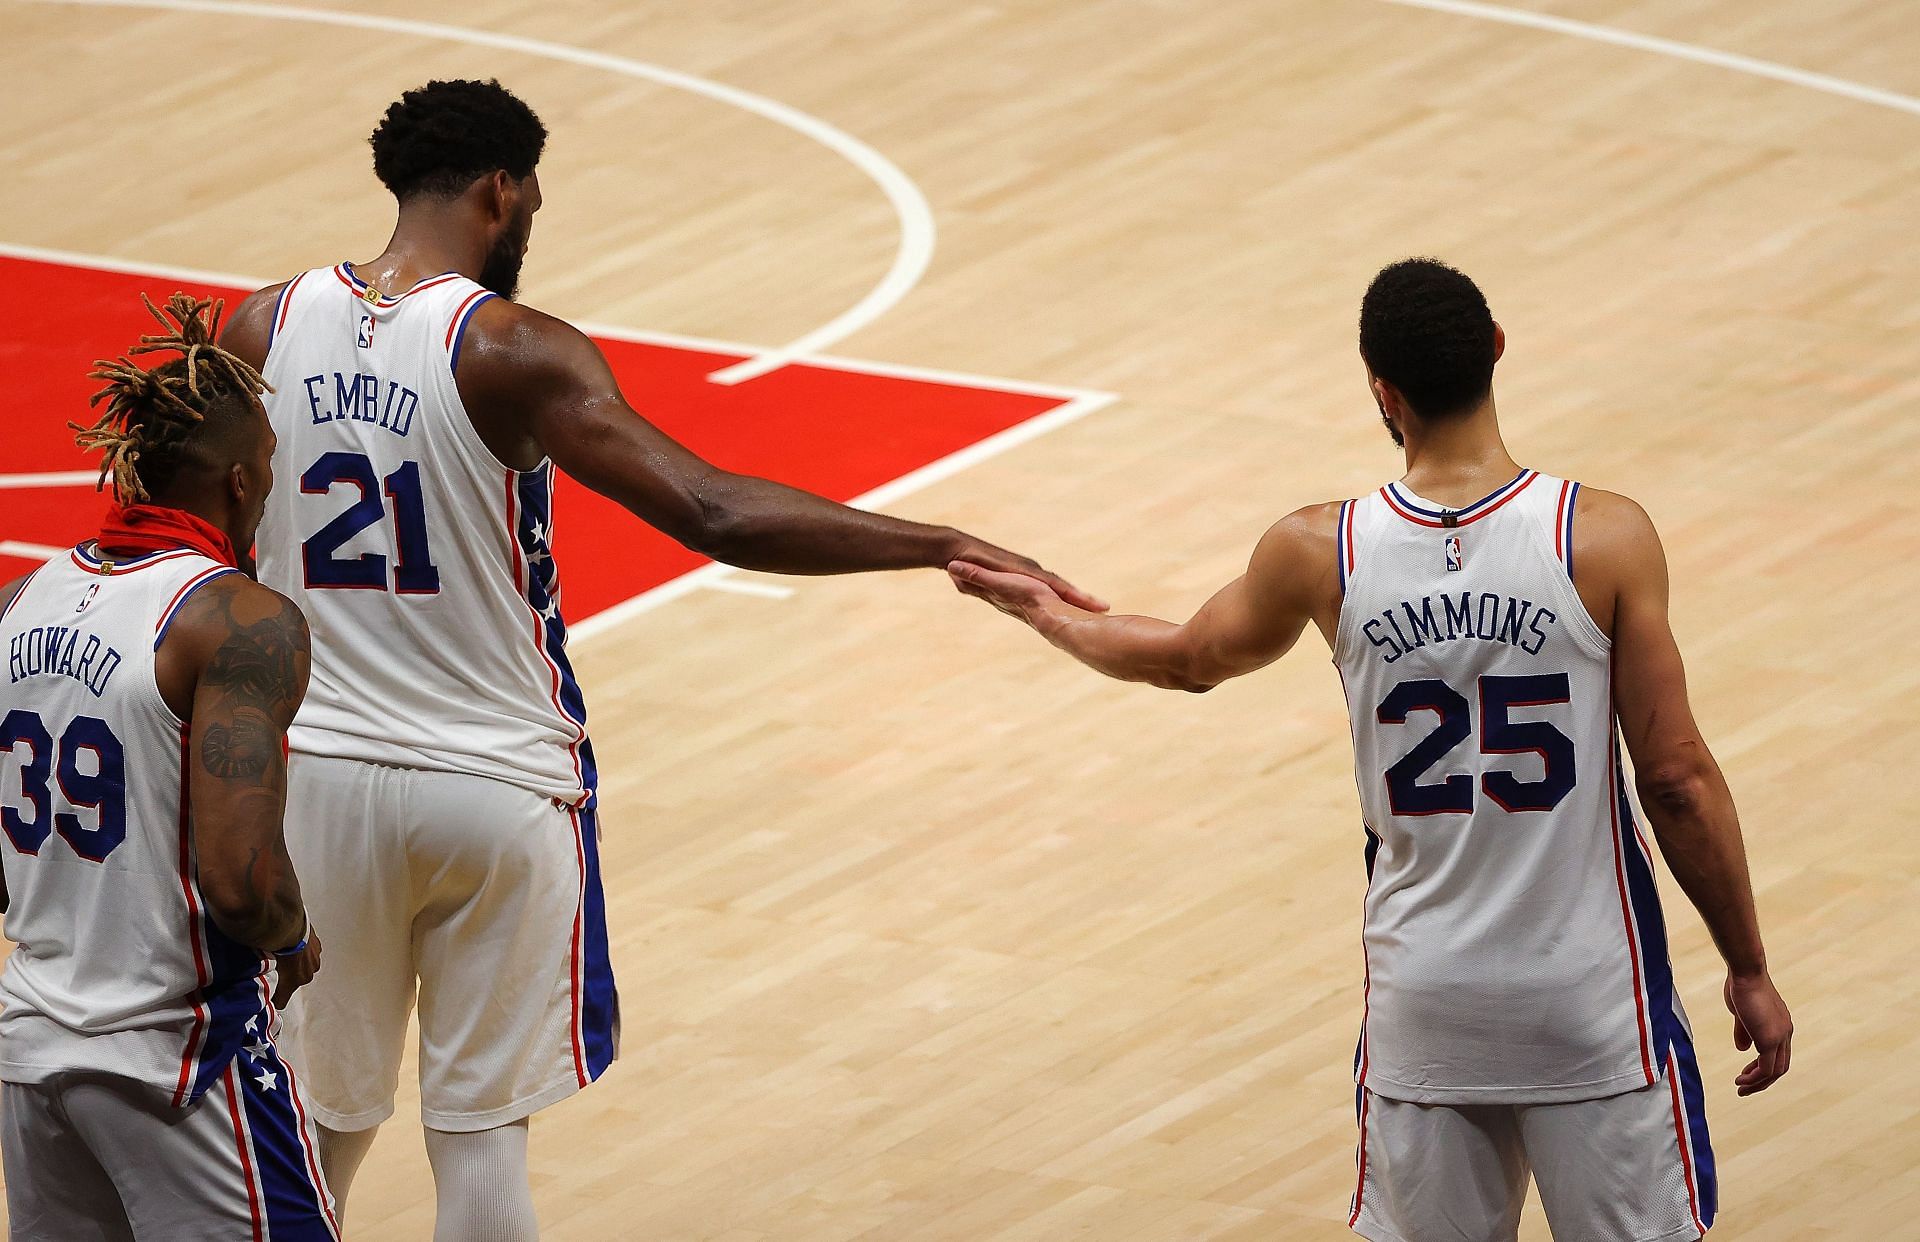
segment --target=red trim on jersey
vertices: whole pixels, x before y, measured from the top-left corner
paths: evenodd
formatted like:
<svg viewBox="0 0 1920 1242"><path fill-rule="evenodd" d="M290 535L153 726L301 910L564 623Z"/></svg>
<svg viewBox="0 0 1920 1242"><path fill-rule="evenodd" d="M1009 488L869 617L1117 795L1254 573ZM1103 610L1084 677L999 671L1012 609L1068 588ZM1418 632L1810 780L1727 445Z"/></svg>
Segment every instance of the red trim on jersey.
<svg viewBox="0 0 1920 1242"><path fill-rule="evenodd" d="M1619 829L1619 799L1612 783L1618 770L1617 735L1611 733L1615 717L1610 699L1608 719L1610 723L1609 768L1607 798L1610 811L1611 833L1616 869L1616 879L1631 962L1639 1041L1646 1083L1651 1086L1658 1080L1650 1056L1650 1038L1640 963L1640 950L1624 873L1624 861Z"/></svg>
<svg viewBox="0 0 1920 1242"><path fill-rule="evenodd" d="M0 620L4 620L18 603L43 565L27 574L20 582L13 595L7 602L4 608L0 608Z"/></svg>
<svg viewBox="0 0 1920 1242"><path fill-rule="evenodd" d="M155 627L156 636L164 632L171 620L175 611L180 605L185 597L200 586L214 579L238 571L231 567L221 566L198 574L183 585L162 611Z"/></svg>
<svg viewBox="0 0 1920 1242"><path fill-rule="evenodd" d="M270 340L277 337L284 326L291 309L292 295L300 282L308 272L302 272L291 280L281 294L278 313L270 333Z"/></svg>
<svg viewBox="0 0 1920 1242"><path fill-rule="evenodd" d="M189 938L192 945L197 979L196 997L192 1002L194 1020L183 1055L180 1076L173 1101L175 1108L185 1105L199 1057L200 1042L207 1027L208 1017L205 1007L197 997L199 989L204 989L210 980L201 933L200 917L191 874L189 791L190 728L183 724L180 728L181 758L179 812L179 874L189 916Z"/></svg>
<svg viewBox="0 0 1920 1242"><path fill-rule="evenodd" d="M1690 1135L1679 1093L1677 1065L1673 1054L1669 1052L1667 1072L1674 1113L1676 1139L1681 1156L1689 1200L1690 1213L1694 1226L1704 1236L1708 1229L1700 1218L1695 1176L1690 1149Z"/></svg>
<svg viewBox="0 0 1920 1242"><path fill-rule="evenodd" d="M96 576L122 576L190 555L205 555L198 551L184 548L135 558L124 564L118 559L111 557L99 557L97 563L89 560L88 556L75 547L70 554L71 561L76 567ZM105 568L108 563L114 567L110 575Z"/></svg>
<svg viewBox="0 0 1920 1242"><path fill-rule="evenodd" d="M508 470L505 479L507 506L507 535L513 560L516 588L522 602L528 607L533 626L534 646L550 670L551 680L550 700L561 719L573 724L575 736L569 746L576 782L582 785L583 791L577 805L584 803L588 795L584 788L584 773L579 749L586 736L585 725L572 719L561 700L562 676L558 666L547 649L545 619L527 598L528 574L523 572L523 562L518 537L517 483L520 472Z"/></svg>
<svg viewBox="0 0 1920 1242"><path fill-rule="evenodd" d="M458 272L448 272L422 280L398 296L380 294L375 304L383 307L395 305L409 296L452 280L461 278ZM372 287L350 275L344 263L332 269L337 278L361 301L365 302L364 291Z"/></svg>
<svg viewBox="0 0 1920 1242"><path fill-rule="evenodd" d="M479 300L492 296L491 292L485 289L477 289L464 300L456 310L449 324L445 339L445 346L449 351L453 348L455 336L465 315Z"/></svg>
<svg viewBox="0 0 1920 1242"><path fill-rule="evenodd" d="M1349 1229L1355 1225L1361 1213L1367 1161L1366 1139L1368 1114L1370 1103L1370 1094L1362 1088L1360 1119L1360 1131L1357 1180L1352 1209L1348 1223Z"/></svg>
<svg viewBox="0 0 1920 1242"><path fill-rule="evenodd" d="M577 1079L583 1089L592 1082L585 1065L582 1025L584 983L582 965L582 946L584 923L584 910L587 893L587 874L583 836L584 830L577 807L568 809L576 840L576 855L580 878L579 896L572 930L570 970L571 1014L571 1039Z"/></svg>
<svg viewBox="0 0 1920 1242"><path fill-rule="evenodd" d="M1464 527L1480 520L1501 508L1523 492L1539 477L1538 471L1530 473L1504 496L1487 507L1456 521L1453 528ZM1444 522L1427 519L1404 508L1394 497L1389 487L1383 487L1378 491L1392 511L1409 521L1422 526L1437 529L1448 528Z"/></svg>
<svg viewBox="0 0 1920 1242"><path fill-rule="evenodd" d="M1358 500L1347 502L1342 534L1342 555L1345 566L1345 577L1350 579L1355 567L1354 555L1353 526Z"/></svg>
<svg viewBox="0 0 1920 1242"><path fill-rule="evenodd" d="M235 1067L231 1066L222 1074L230 1116L233 1123L237 1149L240 1157L243 1177L247 1187L253 1242L264 1242L264 1233L258 1193L255 1184L253 1165L249 1152L249 1138L238 1100L235 1084Z"/></svg>
<svg viewBox="0 0 1920 1242"><path fill-rule="evenodd" d="M1572 484L1571 480L1563 480L1556 508L1555 529L1555 542L1556 556L1564 565L1567 559L1566 538L1566 509Z"/></svg>

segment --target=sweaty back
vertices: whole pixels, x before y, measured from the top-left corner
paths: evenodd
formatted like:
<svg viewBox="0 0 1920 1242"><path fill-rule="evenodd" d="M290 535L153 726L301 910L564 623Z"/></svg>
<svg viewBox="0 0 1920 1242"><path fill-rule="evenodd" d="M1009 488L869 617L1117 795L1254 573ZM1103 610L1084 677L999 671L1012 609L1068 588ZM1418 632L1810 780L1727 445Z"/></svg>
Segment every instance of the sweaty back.
<svg viewBox="0 0 1920 1242"><path fill-rule="evenodd" d="M286 287L274 309L264 373L276 391L263 399L278 437L274 488L257 538L260 579L301 605L313 634L311 690L289 736L296 752L504 779L571 805L587 801L594 785L584 705L567 659L558 580L550 551L554 470L548 461L524 473L505 466L484 446L462 403L453 377L473 311L494 295L458 273L435 276L394 297L372 288L345 264L305 272Z"/></svg>
<svg viewBox="0 0 1920 1242"><path fill-rule="evenodd" d="M1690 1041L1672 979L1650 857L1627 797L1611 693L1611 644L1586 611L1573 584L1571 541L1577 484L1526 470L1481 500L1451 512L1393 484L1342 507L1337 531L1343 601L1334 652L1349 704L1370 874L1363 925L1369 986L1355 1075L1378 1095L1420 1103L1527 1103L1595 1098L1652 1084L1677 1056L1691 1064Z"/></svg>

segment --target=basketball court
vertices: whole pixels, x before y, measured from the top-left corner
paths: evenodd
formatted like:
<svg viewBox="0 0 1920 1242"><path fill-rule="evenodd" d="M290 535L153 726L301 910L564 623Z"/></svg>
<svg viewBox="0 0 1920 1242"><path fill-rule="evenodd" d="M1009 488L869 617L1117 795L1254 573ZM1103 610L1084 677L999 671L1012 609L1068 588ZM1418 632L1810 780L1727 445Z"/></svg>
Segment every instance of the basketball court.
<svg viewBox="0 0 1920 1242"><path fill-rule="evenodd" d="M1899 786L1920 743L1920 668L1901 636L1920 607L1920 249L1920 27L1903 4L1845 0L1251 0L1223 3L830 4L384 3L318 8L203 0L1 0L0 72L11 85L0 274L13 295L0 332L0 581L92 531L102 504L64 423L86 419L87 365L143 329L138 291L239 295L308 267L377 254L391 220L364 138L397 93L434 77L500 77L552 130L522 297L600 338L636 407L719 463L971 532L1033 555L1130 611L1184 615L1235 573L1267 524L1302 504L1363 494L1401 469L1363 384L1353 319L1371 273L1406 254L1440 255L1479 281L1510 339L1495 382L1510 447L1523 462L1635 496L1662 528L1696 709L1740 803L1773 971L1799 1026L1793 1075L1763 1096L1738 1100L1717 955L1671 877L1661 876L1677 975L1698 1036L1723 1187L1718 1238L1906 1238L1920 1212L1920 1076L1907 1049L1920 1022L1920 849ZM621 1061L603 1082L535 1122L532 1165L544 1236L564 1242L981 1242L1341 1239L1354 1177L1351 1059L1361 1008L1362 839L1342 697L1316 638L1273 669L1199 699L1103 682L929 574L782 579L713 568L576 486L558 501L558 555L601 767L608 916L625 1011ZM354 1237L427 1239L434 1207L407 1067L399 1107L352 1190Z"/></svg>

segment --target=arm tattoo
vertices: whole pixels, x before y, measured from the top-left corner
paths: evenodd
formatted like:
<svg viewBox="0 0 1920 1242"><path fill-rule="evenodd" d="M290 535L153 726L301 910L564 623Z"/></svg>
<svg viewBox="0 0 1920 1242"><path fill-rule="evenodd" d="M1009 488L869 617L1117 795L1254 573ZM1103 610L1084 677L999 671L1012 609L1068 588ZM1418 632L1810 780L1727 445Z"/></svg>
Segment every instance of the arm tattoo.
<svg viewBox="0 0 1920 1242"><path fill-rule="evenodd" d="M204 674L212 683L223 687L234 699L281 705L293 699L298 687L295 649L284 616L273 616L248 626L232 621L229 636L214 654Z"/></svg>
<svg viewBox="0 0 1920 1242"><path fill-rule="evenodd" d="M215 620L226 633L202 673L202 689L212 692L209 709L195 722L201 768L210 775L229 780L266 780L278 789L284 777L278 763L285 727L303 694L302 663L306 641L303 622L298 613L283 602L269 616L246 622L234 615L235 592L223 592L215 607Z"/></svg>
<svg viewBox="0 0 1920 1242"><path fill-rule="evenodd" d="M255 778L265 772L279 747L278 735L271 720L257 708L239 707L230 723L213 722L204 729L200 750L203 767L213 775L226 779Z"/></svg>

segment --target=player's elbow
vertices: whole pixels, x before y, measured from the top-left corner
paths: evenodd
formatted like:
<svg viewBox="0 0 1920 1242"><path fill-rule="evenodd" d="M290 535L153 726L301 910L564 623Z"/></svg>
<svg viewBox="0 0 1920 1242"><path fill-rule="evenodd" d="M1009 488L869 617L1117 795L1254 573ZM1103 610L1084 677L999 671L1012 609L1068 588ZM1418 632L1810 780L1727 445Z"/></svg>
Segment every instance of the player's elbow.
<svg viewBox="0 0 1920 1242"><path fill-rule="evenodd" d="M198 886L209 918L220 931L238 943L264 949L283 947L298 937L300 914L296 906L281 899L279 894L259 894L243 883L202 870Z"/></svg>
<svg viewBox="0 0 1920 1242"><path fill-rule="evenodd" d="M1699 816L1711 795L1711 769L1706 763L1688 758L1658 762L1637 774L1636 784L1642 803L1651 814L1666 818L1685 819Z"/></svg>
<svg viewBox="0 0 1920 1242"><path fill-rule="evenodd" d="M1221 672L1185 650L1176 650L1158 665L1151 680L1157 687L1197 694L1207 693L1227 678Z"/></svg>

